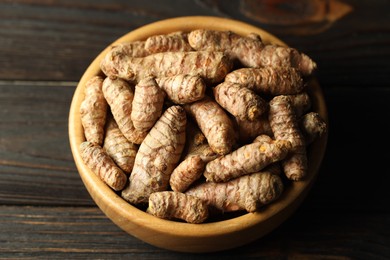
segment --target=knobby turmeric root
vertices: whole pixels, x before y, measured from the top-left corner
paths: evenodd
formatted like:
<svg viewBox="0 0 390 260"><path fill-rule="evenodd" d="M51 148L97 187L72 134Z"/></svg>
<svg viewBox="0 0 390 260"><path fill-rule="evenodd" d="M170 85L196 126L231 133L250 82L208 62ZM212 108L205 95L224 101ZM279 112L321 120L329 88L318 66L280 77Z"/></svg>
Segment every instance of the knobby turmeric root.
<svg viewBox="0 0 390 260"><path fill-rule="evenodd" d="M218 209L223 212L232 211L245 210L249 212L254 212L260 209L261 207L274 201L280 196L284 188L283 184L279 176L267 171L263 171L239 177L233 180L221 183L209 182L203 183L188 190L185 194L197 197L208 204L208 205Z"/></svg>
<svg viewBox="0 0 390 260"><path fill-rule="evenodd" d="M298 70L294 68L288 67L277 68L271 67L265 67L261 68L241 68L233 71L226 75L225 81L239 84L243 87L248 88L259 94L275 95L290 94L296 94L302 92L304 88L303 80Z"/></svg>
<svg viewBox="0 0 390 260"><path fill-rule="evenodd" d="M243 120L247 120L252 121L256 119L267 111L268 107L267 102L248 88L242 87L238 84L228 82L224 81L226 82L221 83L214 88L214 95L215 99L220 105L237 118Z"/></svg>
<svg viewBox="0 0 390 260"><path fill-rule="evenodd" d="M205 94L206 87L205 83L201 77L197 75L190 75L180 74L175 76L155 78L157 83L165 92L170 100L176 104L182 104L191 103L199 100L203 98Z"/></svg>
<svg viewBox="0 0 390 260"><path fill-rule="evenodd" d="M184 192L188 187L202 176L205 167L205 163L199 155L193 155L195 156L190 156L185 159L175 168L170 177L170 186L173 191Z"/></svg>
<svg viewBox="0 0 390 260"><path fill-rule="evenodd" d="M312 104L311 101L310 97L307 92L300 92L302 93L291 95L287 95L290 100L292 106L293 106L295 113L296 117L299 118L310 110Z"/></svg>
<svg viewBox="0 0 390 260"><path fill-rule="evenodd" d="M243 175L245 175L259 171L263 169L267 166L273 163L284 159L291 150L291 142L284 140L277 140L270 142L256 142L242 146L231 153L213 160L206 164L204 175L207 181L218 182L225 182Z"/></svg>
<svg viewBox="0 0 390 260"><path fill-rule="evenodd" d="M104 136L104 128L106 121L106 117L108 105L103 95L102 88L103 78L99 76L95 76L87 81L84 92L85 93L85 97L81 104L80 109L81 120L86 140L97 144L102 145Z"/></svg>
<svg viewBox="0 0 390 260"><path fill-rule="evenodd" d="M123 190L121 194L123 198L133 204L147 203L150 194L154 192L167 190L169 183L170 176L179 161L184 146L185 140L186 114L183 108L179 106L170 106L163 114L155 124L147 135L145 139L140 146L137 154L132 172L129 179L129 185Z"/></svg>
<svg viewBox="0 0 390 260"><path fill-rule="evenodd" d="M180 32L176 32L168 34L156 35L148 37L148 38L145 43L145 48L149 53L153 53L179 51L191 51L193 50L191 46L189 44L187 38L187 33L179 31Z"/></svg>
<svg viewBox="0 0 390 260"><path fill-rule="evenodd" d="M307 55L300 53L294 48L268 44L264 44L259 36L253 35L245 37L229 31L199 30L194 30L188 34L188 41L193 48L197 50L205 50L222 51L227 53L231 57L238 60L245 67L259 68L262 67L285 68L296 68L304 75L310 75L316 68L316 63L311 60Z"/></svg>
<svg viewBox="0 0 390 260"><path fill-rule="evenodd" d="M128 141L126 137L122 134L113 118L110 118L107 123L106 129L106 133L105 135L103 148L107 154L111 157L118 167L122 169L125 173L129 174L132 170L134 163L135 157L138 150L138 146Z"/></svg>
<svg viewBox="0 0 390 260"><path fill-rule="evenodd" d="M264 134L271 136L273 136L273 134L269 121L267 112L258 118L252 121L246 120L241 120L236 117L235 121L238 127L239 135L239 139L241 143L246 143L250 142L259 135ZM305 113L311 108L311 100L307 92L300 92L302 93L291 95L287 95L289 98L294 109L297 118L301 117Z"/></svg>
<svg viewBox="0 0 390 260"><path fill-rule="evenodd" d="M80 154L84 162L101 180L105 182L108 186L117 191L122 190L126 183L127 178L124 172L119 168L116 165L109 155L98 145L87 141L80 144Z"/></svg>
<svg viewBox="0 0 390 260"><path fill-rule="evenodd" d="M131 142L136 144L140 144L146 136L147 132L145 131L140 131L135 128L131 119L132 104L134 96L133 90L129 84L125 81L118 78L114 78L106 77L103 83L103 93L105 98L111 109L112 114L119 128L125 137Z"/></svg>
<svg viewBox="0 0 390 260"><path fill-rule="evenodd" d="M208 82L214 83L221 82L229 71L231 70L233 64L227 55L223 52L193 51L188 52L165 52L153 54L140 58L109 52L101 63L101 70L109 77L115 76L127 80L135 82L140 80L148 76L159 77L167 77L181 74L198 75Z"/></svg>
<svg viewBox="0 0 390 260"><path fill-rule="evenodd" d="M132 102L131 117L131 121L133 122L134 128L141 132L147 132L154 124L161 115L163 108L165 96L165 92L158 86L154 78L149 77L139 81L135 87L134 98Z"/></svg>
<svg viewBox="0 0 390 260"><path fill-rule="evenodd" d="M198 125L201 130L205 136L212 150L219 154L226 154L230 152L236 139L235 137L235 133L232 122L224 110L214 101L210 98L205 98L199 101L189 104L185 105L186 111L194 118Z"/></svg>
<svg viewBox="0 0 390 260"><path fill-rule="evenodd" d="M187 195L183 193L171 191L163 191L157 192L151 194L149 198L149 205L146 211L151 214L160 218L167 219L179 219L183 220L187 222L196 224L204 222L208 217L208 208L207 204L203 201L193 196Z"/></svg>
<svg viewBox="0 0 390 260"><path fill-rule="evenodd" d="M145 41L136 41L132 42L127 42L121 43L112 47L110 51L109 49L110 54L107 55L111 56L118 56L123 55L131 57L144 57L150 54L145 48Z"/></svg>
<svg viewBox="0 0 390 260"><path fill-rule="evenodd" d="M312 74L317 67L316 63L303 53L298 52L295 48L288 47L268 44L270 45L265 45L260 54L260 58L257 66L252 67L265 67L282 68L286 68L290 67L298 69L302 75L307 76Z"/></svg>
<svg viewBox="0 0 390 260"><path fill-rule="evenodd" d="M263 45L260 36L252 34L245 37L237 34L231 31L222 31L206 30L200 29L198 30L194 30L189 33L188 38L189 43L194 49L198 50L221 51L225 52L234 60L235 60L242 64L240 65L252 67L255 61L251 60L262 51Z"/></svg>
<svg viewBox="0 0 390 260"><path fill-rule="evenodd" d="M285 174L289 179L297 181L303 179L307 173L307 159L305 141L299 126L294 109L288 96L284 96L280 95L273 98L270 102L269 121L276 140L286 140L290 142L292 146L292 150L288 157L283 160L282 162Z"/></svg>
<svg viewBox="0 0 390 260"><path fill-rule="evenodd" d="M301 117L299 120L299 124L300 128L301 129L304 136L306 145L307 145L311 144L314 140L320 137L327 132L327 125L326 123L317 112L309 112Z"/></svg>

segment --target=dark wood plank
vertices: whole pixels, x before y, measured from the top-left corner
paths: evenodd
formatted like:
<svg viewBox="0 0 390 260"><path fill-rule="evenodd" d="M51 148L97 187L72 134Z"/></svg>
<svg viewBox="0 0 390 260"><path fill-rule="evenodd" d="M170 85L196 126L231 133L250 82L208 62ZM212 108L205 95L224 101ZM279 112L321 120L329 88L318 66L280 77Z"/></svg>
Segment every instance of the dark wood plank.
<svg viewBox="0 0 390 260"><path fill-rule="evenodd" d="M4 1L0 3L0 62L3 67L0 73L0 79L49 80L79 80L83 72L92 61L96 55L117 38L134 29L146 24L162 19L177 16L181 13L185 15L193 15L198 14L209 15L213 13L192 1L175 2L175 8L172 8L170 1L153 2L143 1L67 1L51 1L41 0L35 1L21 0L19 1Z"/></svg>
<svg viewBox="0 0 390 260"><path fill-rule="evenodd" d="M327 29L314 35L286 34L283 29L288 32L288 26L282 27L282 30L275 31L267 24L246 16L239 6L239 1L202 0L198 1L177 1L174 9L170 1L147 2L143 1L85 1L81 3L77 1L18 0L0 2L0 62L2 66L0 73L0 79L47 80L69 80L78 81L83 72L97 54L110 43L127 32L146 24L162 19L178 16L199 15L211 15L235 18L268 29L290 45L308 54L318 63L320 80L327 86L388 87L387 75L390 67L388 62L390 55L388 44L390 40L390 19L387 13L390 5L387 1L342 1L352 7L353 11L330 25ZM368 73L375 75L375 77L367 77Z"/></svg>
<svg viewBox="0 0 390 260"><path fill-rule="evenodd" d="M120 230L96 208L68 207L64 208L40 207L26 207L0 206L0 257L9 259L26 257L43 259L72 259L76 258L101 259L122 259L126 258L145 259L219 259L223 258L234 259L245 257L265 259L284 259L288 258L301 259L388 259L390 255L390 246L389 234L382 228L390 222L389 215L374 215L370 213L340 215L338 212L334 212L323 209L307 212L298 211L285 223L268 235L247 245L234 249L216 253L202 254L184 254L160 249L145 243Z"/></svg>
<svg viewBox="0 0 390 260"><path fill-rule="evenodd" d="M37 82L33 83L21 82L9 82L1 81L0 86L0 187L0 204L25 204L32 205L37 204L66 205L91 205L91 201L77 172L70 150L67 128L68 124L68 113L72 96L75 89L75 83Z"/></svg>

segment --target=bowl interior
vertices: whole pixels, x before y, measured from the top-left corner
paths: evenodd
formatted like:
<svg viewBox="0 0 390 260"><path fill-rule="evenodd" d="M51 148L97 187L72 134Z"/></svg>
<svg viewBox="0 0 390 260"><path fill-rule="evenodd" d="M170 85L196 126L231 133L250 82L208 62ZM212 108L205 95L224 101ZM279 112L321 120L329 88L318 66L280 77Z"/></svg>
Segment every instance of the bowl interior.
<svg viewBox="0 0 390 260"><path fill-rule="evenodd" d="M100 61L112 46L122 42L144 40L151 35L164 34L176 31L188 31L201 28L220 30L230 30L242 35L246 35L253 32L259 34L264 42L285 45L285 43L269 33L261 29L242 22L224 18L195 16L174 18L153 23L139 28L123 36L111 44L96 57L87 69L80 80L73 97L69 115L69 136L72 153L81 178L92 198L103 212L115 223L126 232L150 244L167 249L186 252L206 252L217 251L235 247L248 243L266 234L279 225L290 216L303 200L313 183L316 177L325 152L327 138L326 134L316 141L308 148L309 170L308 177L302 181L291 183L285 190L280 198L257 213L248 213L233 218L202 224L192 224L163 220L150 215L129 204L100 180L82 161L78 148L85 139L79 113L80 105L84 97L83 91L86 81L93 76L102 74L99 65ZM313 104L313 110L319 113L326 122L328 122L326 106L322 91L316 80L312 78L309 83L309 91Z"/></svg>

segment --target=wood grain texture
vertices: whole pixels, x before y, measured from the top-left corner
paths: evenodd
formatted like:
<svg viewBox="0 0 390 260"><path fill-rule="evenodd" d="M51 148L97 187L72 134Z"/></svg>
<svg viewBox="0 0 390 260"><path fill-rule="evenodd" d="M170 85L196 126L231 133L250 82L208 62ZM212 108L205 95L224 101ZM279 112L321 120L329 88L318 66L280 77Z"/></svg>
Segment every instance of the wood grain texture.
<svg viewBox="0 0 390 260"><path fill-rule="evenodd" d="M0 72L0 79L54 80L78 81L85 69L97 54L117 38L134 29L151 22L171 17L191 15L213 15L238 19L269 30L269 26L255 21L240 13L237 1L200 0L196 1L160 1L156 2L134 1L96 1L88 0L81 3L77 1L18 0L0 2L0 61L4 68ZM351 86L351 79L358 77L354 85L362 87L366 85L385 86L389 65L390 52L387 46L390 40L390 19L388 15L389 2L377 0L373 1L342 1L354 8L352 12L336 22L327 30L321 34L301 36L292 34L286 35L282 31L278 32L270 31L290 45L295 47L311 56L319 65L320 71L318 75L321 81L330 87L338 83ZM367 73L373 73L377 77L368 79ZM35 62L27 62L27 57Z"/></svg>
<svg viewBox="0 0 390 260"><path fill-rule="evenodd" d="M90 259L128 259L215 259L220 258L234 259L238 257L262 259L284 259L288 258L301 259L387 259L390 254L389 246L389 234L383 231L383 226L387 224L390 220L388 215L374 215L369 213L348 215L348 219L340 219L338 212L329 212L325 209L306 212L312 203L308 202L289 220L267 237L235 249L217 253L201 254L184 254L157 248L142 242L122 231L105 217L99 209L78 207L30 207L0 206L0 246L1 258L13 259L17 258L62 259L73 259L77 258Z"/></svg>
<svg viewBox="0 0 390 260"><path fill-rule="evenodd" d="M122 35L145 24L170 17L199 14L212 15L212 12L192 1L175 1L175 8L172 8L172 3L168 1L151 2L145 1L94 1L90 0L84 1L56 1L38 0L32 1L24 0L0 2L0 38L5 39L0 42L0 63L4 65L4 69L0 73L0 78L5 79L56 80L79 80L84 70L94 58L109 44ZM27 62L27 57L34 62Z"/></svg>
<svg viewBox="0 0 390 260"><path fill-rule="evenodd" d="M70 150L67 132L69 105L75 88L75 82L26 82L0 81L0 88L0 189L0 204L59 205L65 204L70 205L92 205L91 201L77 173Z"/></svg>

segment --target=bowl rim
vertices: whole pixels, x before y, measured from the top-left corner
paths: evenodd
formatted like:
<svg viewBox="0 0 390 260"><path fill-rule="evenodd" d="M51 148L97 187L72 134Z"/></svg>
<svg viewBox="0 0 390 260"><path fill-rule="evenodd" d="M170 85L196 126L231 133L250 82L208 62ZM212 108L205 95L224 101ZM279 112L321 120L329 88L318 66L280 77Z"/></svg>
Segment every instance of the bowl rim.
<svg viewBox="0 0 390 260"><path fill-rule="evenodd" d="M151 237L146 239L141 236L138 229L145 229L160 234L171 234L183 238L189 237L194 238L217 237L235 234L244 230L247 231L257 227L262 223L270 222L270 227L258 232L266 234L290 216L300 204L313 184L316 178L325 153L328 136L328 131L320 138L315 141L315 145L311 146L308 154L315 158L309 158L309 175L305 180L291 183L290 190L284 190L280 198L267 206L261 211L253 213L246 213L240 216L224 220L199 224L193 224L178 222L157 218L135 207L123 199L99 179L82 161L78 148L81 142L85 140L79 114L79 109L83 96L84 85L91 75L101 75L99 63L112 46L127 41L145 40L149 36L156 34L156 30L162 34L180 30L187 31L198 28L206 28L220 30L226 30L226 28L239 34L244 35L250 31L261 35L264 41L286 46L284 42L268 32L255 26L233 19L209 16L184 16L165 19L142 26L120 37L104 49L90 64L82 76L77 86L70 105L68 128L71 151L81 178L90 195L94 201L105 214L109 218L120 227L132 235L157 246L162 246ZM316 79L312 78L310 82L311 89L309 94L313 97L315 106L313 110L318 112L329 126L328 121L327 109L322 91ZM237 245L244 244L261 236L252 236ZM277 218L277 225L273 225L269 220ZM212 235L209 230L213 230Z"/></svg>

